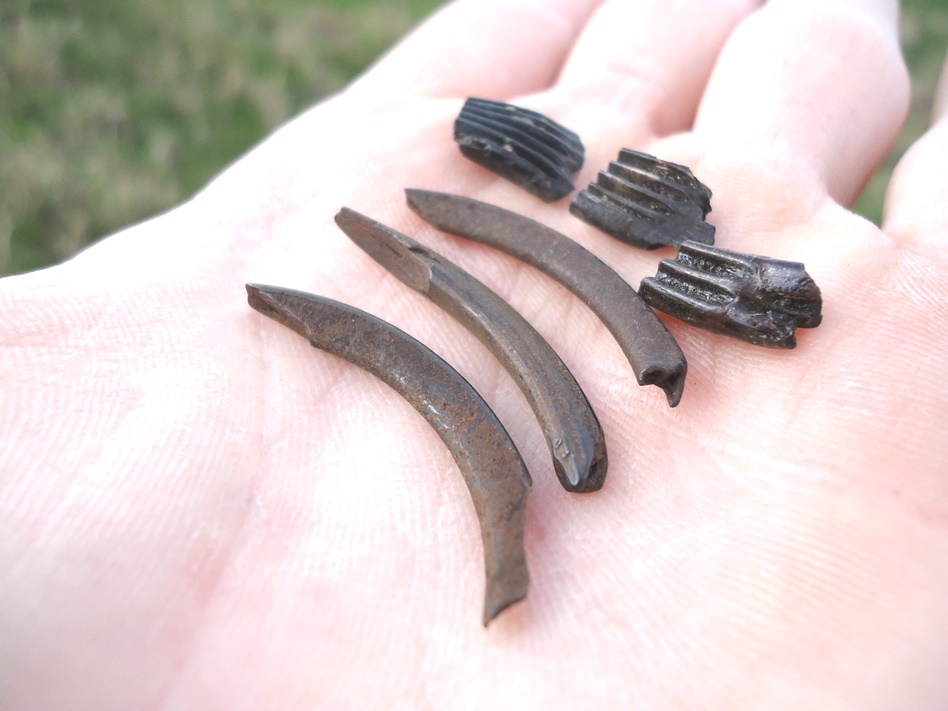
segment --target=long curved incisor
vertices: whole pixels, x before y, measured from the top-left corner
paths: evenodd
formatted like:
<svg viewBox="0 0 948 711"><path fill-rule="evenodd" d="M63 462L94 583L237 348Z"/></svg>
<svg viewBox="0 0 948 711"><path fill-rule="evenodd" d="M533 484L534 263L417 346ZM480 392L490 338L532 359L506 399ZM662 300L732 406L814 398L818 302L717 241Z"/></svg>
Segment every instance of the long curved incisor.
<svg viewBox="0 0 948 711"><path fill-rule="evenodd" d="M499 207L458 195L409 188L406 192L408 205L421 217L438 229L494 247L544 272L578 296L601 320L613 335L628 359L640 385L656 385L663 388L670 406L674 407L679 403L684 387L687 365L680 347L661 321L631 286L612 269L579 244L562 234L531 219Z"/></svg>
<svg viewBox="0 0 948 711"><path fill-rule="evenodd" d="M422 293L460 322L488 347L509 372L528 400L540 424L548 444L556 473L562 485L569 491L588 492L601 488L607 471L607 454L601 427L584 393L566 366L552 348L526 320L498 295L461 268L403 234L347 208L342 208L335 221L350 238L390 272L410 287Z"/></svg>
<svg viewBox="0 0 948 711"><path fill-rule="evenodd" d="M306 337L313 346L340 357L364 369L392 387L425 417L451 452L470 491L480 525L485 557L486 585L483 623L487 625L497 614L526 595L529 580L523 543L526 499L531 486L529 474L516 446L484 400L457 371L420 342L388 323L352 307L319 296L278 287L247 284L248 300L251 307Z"/></svg>

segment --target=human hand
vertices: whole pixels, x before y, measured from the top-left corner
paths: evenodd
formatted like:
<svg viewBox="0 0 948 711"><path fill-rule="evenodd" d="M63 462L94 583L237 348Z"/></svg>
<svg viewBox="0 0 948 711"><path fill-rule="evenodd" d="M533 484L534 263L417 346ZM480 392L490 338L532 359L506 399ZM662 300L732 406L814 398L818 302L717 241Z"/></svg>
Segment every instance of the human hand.
<svg viewBox="0 0 948 711"><path fill-rule="evenodd" d="M473 708L943 708L946 703L948 503L942 424L948 414L946 265L948 120L943 117L905 158L892 181L882 231L846 210L893 140L905 113L908 85L896 41L896 3L877 0L655 2L464 0L451 5L344 93L299 116L178 210L103 241L61 267L0 281L4 445L0 460L0 708ZM568 215L565 201L547 206L462 158L451 138L451 123L467 95L502 99L542 111L579 133L588 149L581 187L625 145L688 165L711 189L718 246L804 262L824 294L824 323L817 331L801 331L796 351L768 351L666 320L690 361L682 405L671 411L657 388L639 388L612 337L570 293L501 253L432 231L405 207L402 187L462 193L528 214L578 239L636 285L663 257L623 246ZM529 596L485 630L479 625L483 575L477 523L455 463L423 419L382 384L249 309L243 285L248 280L308 290L358 306L404 328L452 362L488 400L515 439L533 475L526 534L532 584ZM333 216L343 204L404 231L459 263L509 300L554 346L582 384L604 427L611 468L602 492L575 496L560 489L533 414L499 364L448 316L389 276L334 227Z"/></svg>

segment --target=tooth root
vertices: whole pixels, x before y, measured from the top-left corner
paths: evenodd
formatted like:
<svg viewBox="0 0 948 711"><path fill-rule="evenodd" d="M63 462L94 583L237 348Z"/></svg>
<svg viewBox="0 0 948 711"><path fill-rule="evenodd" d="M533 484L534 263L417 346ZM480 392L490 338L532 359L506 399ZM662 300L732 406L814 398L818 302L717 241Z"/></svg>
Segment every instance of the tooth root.
<svg viewBox="0 0 948 711"><path fill-rule="evenodd" d="M714 227L703 220L710 210L710 191L698 181L687 168L623 148L617 161L611 162L607 171L600 172L596 181L578 194L570 206L570 211L577 217L625 243L645 249L679 245L686 241L714 244Z"/></svg>
<svg viewBox="0 0 948 711"><path fill-rule="evenodd" d="M700 328L734 337L756 345L777 348L795 348L795 329L817 327L821 321L822 299L818 288L801 263L785 261L692 243L684 243L675 260L662 260L656 276L643 279L639 291L640 296L653 307Z"/></svg>
<svg viewBox="0 0 948 711"><path fill-rule="evenodd" d="M546 201L552 202L572 192L571 175L580 169L584 160L584 147L576 134L541 114L505 103L473 98L468 98L454 125L455 138L465 156Z"/></svg>

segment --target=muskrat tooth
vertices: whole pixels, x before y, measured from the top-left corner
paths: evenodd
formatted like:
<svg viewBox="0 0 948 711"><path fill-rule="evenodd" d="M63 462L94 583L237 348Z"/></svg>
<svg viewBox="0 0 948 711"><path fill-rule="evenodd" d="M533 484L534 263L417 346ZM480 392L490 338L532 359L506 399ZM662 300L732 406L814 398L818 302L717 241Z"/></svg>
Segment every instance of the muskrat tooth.
<svg viewBox="0 0 948 711"><path fill-rule="evenodd" d="M424 295L452 316L485 345L505 368L523 393L534 412L546 439L556 474L565 489L574 492L591 492L602 488L607 470L608 458L601 426L588 400L570 371L547 341L506 301L470 274L437 253L398 231L347 208L343 208L336 216L336 223L357 245L402 282Z"/></svg>
<svg viewBox="0 0 948 711"><path fill-rule="evenodd" d="M710 199L712 194L709 188L699 181L688 167L668 161L662 160L645 153L625 148L620 150L616 163L621 166L628 168L642 174L648 178L654 178L654 184L669 190L677 191L702 209L704 217L711 211Z"/></svg>
<svg viewBox="0 0 948 711"><path fill-rule="evenodd" d="M682 245L676 258L662 260L656 276L643 279L638 293L653 307L703 329L731 336L753 344L775 348L792 348L796 347L795 330L799 327L811 328L820 325L822 300L819 288L805 270L803 264L732 251L687 241Z"/></svg>
<svg viewBox="0 0 948 711"><path fill-rule="evenodd" d="M353 307L317 295L273 286L246 284L250 306L308 339L311 345L339 357L375 375L405 398L433 427L452 454L469 489L480 524L486 576L483 621L485 626L507 607L526 597L529 581L524 544L525 508L531 481L527 468L510 436L484 400L456 370L420 342L390 324Z"/></svg>
<svg viewBox="0 0 948 711"><path fill-rule="evenodd" d="M463 155L548 202L556 201L573 191L571 176L581 168L584 160L584 149L578 135L542 114L506 103L476 98L468 98L454 124L454 135Z"/></svg>
<svg viewBox="0 0 948 711"><path fill-rule="evenodd" d="M645 249L679 245L688 240L713 245L715 228L704 220L710 207L711 191L698 180L687 167L659 159L644 153L622 149L616 161L610 163L608 169L599 173L596 181L579 193L570 205L570 211L577 217L625 243Z"/></svg>
<svg viewBox="0 0 948 711"><path fill-rule="evenodd" d="M538 222L508 210L463 196L408 188L406 193L409 206L426 221L441 230L494 247L538 269L570 290L597 315L615 338L627 358L640 385L656 385L664 391L670 406L675 407L679 402L684 388L687 365L682 351L663 323L628 283L596 256L568 237Z"/></svg>

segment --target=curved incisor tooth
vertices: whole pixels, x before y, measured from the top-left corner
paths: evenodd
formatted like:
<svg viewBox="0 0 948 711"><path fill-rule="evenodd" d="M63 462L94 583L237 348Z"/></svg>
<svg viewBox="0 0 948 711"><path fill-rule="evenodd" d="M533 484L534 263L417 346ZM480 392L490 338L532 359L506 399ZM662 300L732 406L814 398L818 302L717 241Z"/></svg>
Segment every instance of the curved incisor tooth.
<svg viewBox="0 0 948 711"><path fill-rule="evenodd" d="M710 244L714 242L714 227L704 220L710 209L710 190L696 179L688 168L624 148L616 161L610 163L608 170L600 173L596 181L579 193L570 205L571 214L624 242L645 249L679 245L687 240Z"/></svg>
<svg viewBox="0 0 948 711"><path fill-rule="evenodd" d="M575 133L537 112L500 102L474 98L469 98L465 103L455 123L454 136L465 156L548 202L562 198L573 190L571 175L581 168L584 158L584 149L579 138Z"/></svg>
<svg viewBox="0 0 948 711"><path fill-rule="evenodd" d="M639 292L649 304L690 324L710 331L727 335L758 345L776 348L795 348L795 330L799 327L817 327L821 321L822 300L819 288L805 270L803 264L727 250L696 243L685 242L674 260L662 260L656 276L643 279Z"/></svg>
<svg viewBox="0 0 948 711"><path fill-rule="evenodd" d="M531 405L546 438L556 474L565 489L575 492L592 492L602 487L607 472L607 455L601 427L584 393L566 366L552 348L528 322L498 295L459 267L405 235L344 207L336 217L336 222L349 237L385 268L407 285L426 296L458 321L488 347L510 374Z"/></svg>
<svg viewBox="0 0 948 711"><path fill-rule="evenodd" d="M580 298L600 319L616 339L627 358L640 385L655 385L663 389L670 406L676 407L682 395L687 367L685 358L677 343L661 321L629 284L593 254L565 235L526 217L493 205L461 196L409 188L406 193L409 206L425 220L437 228L499 249L547 274Z"/></svg>
<svg viewBox="0 0 948 711"><path fill-rule="evenodd" d="M427 420L451 452L467 484L479 519L485 559L486 585L483 619L485 626L505 608L526 596L529 580L523 543L526 499L532 484L527 469L512 440L483 399L452 367L418 341L388 323L352 307L315 295L277 287L247 284L248 300L253 308L307 338L313 346L340 357L373 374L401 394Z"/></svg>

